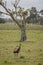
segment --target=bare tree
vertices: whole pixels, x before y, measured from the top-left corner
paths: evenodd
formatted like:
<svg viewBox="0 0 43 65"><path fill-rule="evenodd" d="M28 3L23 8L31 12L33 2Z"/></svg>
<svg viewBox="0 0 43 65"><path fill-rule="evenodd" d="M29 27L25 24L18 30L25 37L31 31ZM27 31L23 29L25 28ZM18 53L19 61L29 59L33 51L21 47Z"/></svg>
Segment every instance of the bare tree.
<svg viewBox="0 0 43 65"><path fill-rule="evenodd" d="M26 37L26 22L25 21L26 18L25 18L27 16L27 14L28 13L27 10L24 11L23 8L19 7L19 10L17 11L18 8L18 5L20 0L15 0L15 3L13 4L13 6L15 8L15 11L12 11L6 7L4 3L3 0L0 0L0 4L6 10L7 13L4 12L0 12L4 14L6 14L9 15L13 20L19 27L21 31L21 41L25 41L28 38ZM16 16L22 17L22 24L20 24L14 16L16 15ZM16 12L15 11L16 11Z"/></svg>

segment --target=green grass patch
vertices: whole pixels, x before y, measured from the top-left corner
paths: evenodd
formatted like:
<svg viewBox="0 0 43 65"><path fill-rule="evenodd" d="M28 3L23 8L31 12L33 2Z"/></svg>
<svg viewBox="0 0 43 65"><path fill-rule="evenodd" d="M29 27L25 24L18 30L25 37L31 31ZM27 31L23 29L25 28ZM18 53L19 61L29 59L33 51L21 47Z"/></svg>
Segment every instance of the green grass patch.
<svg viewBox="0 0 43 65"><path fill-rule="evenodd" d="M21 35L20 30L0 30L0 65L43 65L43 30L26 30L27 37L27 41L26 42L19 42L20 38L20 33ZM18 45L20 44L21 43L21 48L20 52L18 56L15 56L13 53L14 48Z"/></svg>

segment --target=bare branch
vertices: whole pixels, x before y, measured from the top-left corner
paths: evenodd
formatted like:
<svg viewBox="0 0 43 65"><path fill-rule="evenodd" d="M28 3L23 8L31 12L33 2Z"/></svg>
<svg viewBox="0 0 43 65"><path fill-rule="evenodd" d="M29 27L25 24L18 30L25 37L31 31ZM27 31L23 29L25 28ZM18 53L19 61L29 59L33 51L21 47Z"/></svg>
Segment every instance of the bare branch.
<svg viewBox="0 0 43 65"><path fill-rule="evenodd" d="M12 21L16 21L15 22L21 29L21 26L18 22L14 17L12 13L6 8L7 7L3 5L5 4L1 1L0 0L0 5L5 9L8 14L9 12L10 17L14 20Z"/></svg>
<svg viewBox="0 0 43 65"><path fill-rule="evenodd" d="M18 3L19 5L20 0L15 0L15 3L12 3L15 8L17 8Z"/></svg>
<svg viewBox="0 0 43 65"><path fill-rule="evenodd" d="M20 1L21 0L15 0L15 5L17 6Z"/></svg>
<svg viewBox="0 0 43 65"><path fill-rule="evenodd" d="M8 15L10 14L0 11L1 14L5 14Z"/></svg>
<svg viewBox="0 0 43 65"><path fill-rule="evenodd" d="M19 5L20 0L15 0L15 5L17 8L18 3Z"/></svg>

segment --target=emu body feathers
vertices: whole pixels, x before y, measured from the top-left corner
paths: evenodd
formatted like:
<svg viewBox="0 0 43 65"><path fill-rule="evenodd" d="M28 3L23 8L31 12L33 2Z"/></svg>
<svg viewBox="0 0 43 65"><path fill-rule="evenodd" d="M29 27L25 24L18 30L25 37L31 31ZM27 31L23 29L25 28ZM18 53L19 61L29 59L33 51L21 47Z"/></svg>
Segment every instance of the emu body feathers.
<svg viewBox="0 0 43 65"><path fill-rule="evenodd" d="M18 55L18 52L19 54L21 47L21 43L18 47L14 48L14 49L13 53Z"/></svg>

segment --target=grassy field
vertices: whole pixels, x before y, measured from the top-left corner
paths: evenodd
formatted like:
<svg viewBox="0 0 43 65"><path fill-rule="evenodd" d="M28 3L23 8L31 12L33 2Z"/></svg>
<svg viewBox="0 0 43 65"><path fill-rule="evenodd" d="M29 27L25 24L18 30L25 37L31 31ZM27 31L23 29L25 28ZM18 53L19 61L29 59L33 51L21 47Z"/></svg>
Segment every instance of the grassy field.
<svg viewBox="0 0 43 65"><path fill-rule="evenodd" d="M13 30L18 29L20 28L16 25L18 24L12 23L7 23L3 24L0 24L0 30L7 30L5 29L9 30ZM43 30L43 25L40 25L36 24L38 25L34 24L27 24L26 27L26 29L31 30Z"/></svg>
<svg viewBox="0 0 43 65"><path fill-rule="evenodd" d="M27 38L28 41L25 42L19 42L20 38L20 30L0 30L0 65L43 65L43 30L26 30ZM13 51L16 46L20 44L21 43L21 50L18 56L18 57L13 54Z"/></svg>

